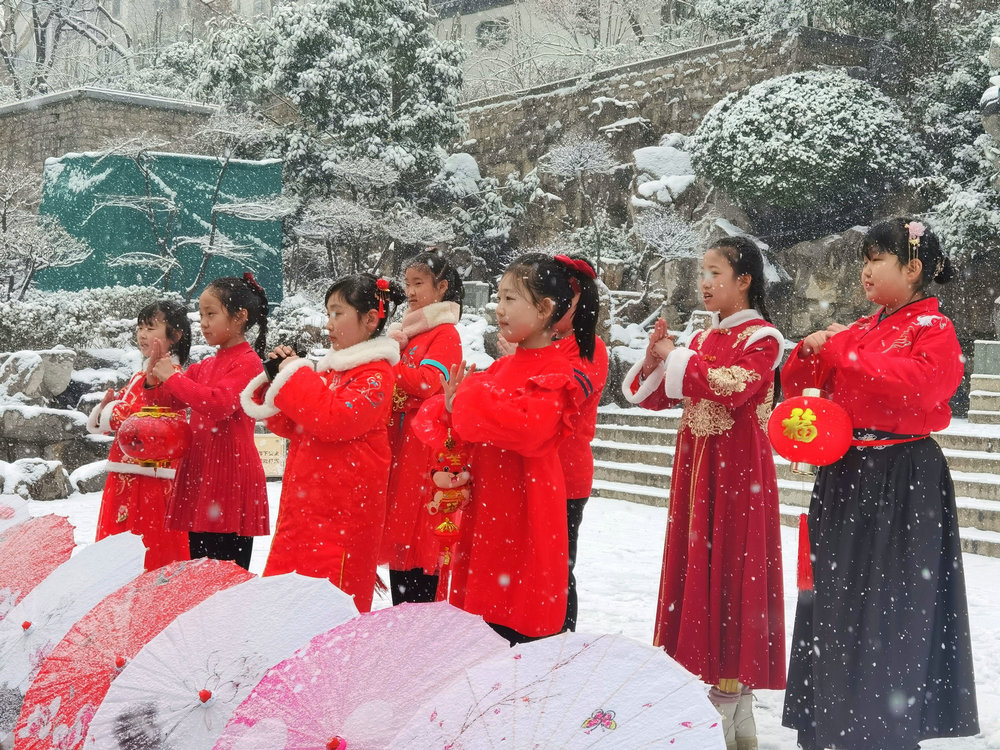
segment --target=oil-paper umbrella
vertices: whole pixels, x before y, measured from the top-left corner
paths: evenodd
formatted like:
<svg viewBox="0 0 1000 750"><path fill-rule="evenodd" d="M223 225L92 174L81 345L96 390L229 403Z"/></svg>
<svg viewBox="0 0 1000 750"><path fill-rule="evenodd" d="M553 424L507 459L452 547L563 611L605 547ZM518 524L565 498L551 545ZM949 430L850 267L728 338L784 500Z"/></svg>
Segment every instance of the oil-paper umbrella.
<svg viewBox="0 0 1000 750"><path fill-rule="evenodd" d="M60 565L69 559L74 547L73 527L64 516L50 514L17 523L0 532L0 622L32 590ZM0 508L9 507L13 518L20 513L15 505L5 505Z"/></svg>
<svg viewBox="0 0 1000 750"><path fill-rule="evenodd" d="M661 650L621 636L569 633L522 645L463 670L461 675L430 698L388 747L399 749L442 750L486 750L497 747L512 750L535 748L629 748L660 748L706 750L726 748L719 714L709 701L702 684Z"/></svg>
<svg viewBox="0 0 1000 750"><path fill-rule="evenodd" d="M235 709L249 694L269 668L288 657L315 636L358 615L353 599L324 579L288 574L264 578L255 578L218 593L178 617L147 644L114 680L91 723L84 747L105 749L211 750Z"/></svg>
<svg viewBox="0 0 1000 750"><path fill-rule="evenodd" d="M27 501L16 495L0 495L0 533L11 527L28 519L30 515Z"/></svg>
<svg viewBox="0 0 1000 750"><path fill-rule="evenodd" d="M216 592L249 580L253 576L235 563L202 558L198 560L179 562L145 573L108 596L76 623L52 652L27 692L15 732L15 750L74 750L82 747L91 720L105 696L112 681L143 646L179 615L200 603Z"/></svg>
<svg viewBox="0 0 1000 750"><path fill-rule="evenodd" d="M145 550L140 537L126 533L112 536L87 546L57 568L25 597L0 624L0 738L14 729L26 691L47 657L75 623L106 596L142 573Z"/></svg>
<svg viewBox="0 0 1000 750"><path fill-rule="evenodd" d="M458 610L446 602L422 604L406 604L365 614L315 637L308 646L272 668L235 712L214 750L291 750L334 747L341 741L351 750L383 750L427 698L466 667L509 649L508 642L495 633L481 618Z"/></svg>

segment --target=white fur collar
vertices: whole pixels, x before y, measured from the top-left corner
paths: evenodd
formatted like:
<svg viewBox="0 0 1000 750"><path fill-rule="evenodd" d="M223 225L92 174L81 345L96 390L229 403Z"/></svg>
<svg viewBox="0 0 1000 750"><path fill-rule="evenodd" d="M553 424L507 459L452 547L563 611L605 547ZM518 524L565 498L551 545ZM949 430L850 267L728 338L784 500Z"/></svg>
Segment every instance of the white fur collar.
<svg viewBox="0 0 1000 750"><path fill-rule="evenodd" d="M399 343L385 336L380 336L341 350L329 350L318 362L316 368L318 372L329 371L345 371L366 363L381 360L387 361L391 365L395 365L400 359Z"/></svg>
<svg viewBox="0 0 1000 750"><path fill-rule="evenodd" d="M737 326L754 319L762 319L761 313L752 308L734 313L721 321L718 312L712 312L712 328L731 328Z"/></svg>

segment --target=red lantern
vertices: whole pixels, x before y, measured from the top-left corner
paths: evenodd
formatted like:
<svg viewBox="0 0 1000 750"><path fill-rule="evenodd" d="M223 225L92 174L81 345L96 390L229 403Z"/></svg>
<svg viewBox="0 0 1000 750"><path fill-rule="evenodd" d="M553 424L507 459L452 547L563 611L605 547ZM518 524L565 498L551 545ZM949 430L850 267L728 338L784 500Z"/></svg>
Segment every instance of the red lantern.
<svg viewBox="0 0 1000 750"><path fill-rule="evenodd" d="M132 459L153 465L164 465L183 456L189 447L191 439L190 429L183 415L163 407L153 406L146 406L127 418L118 430L117 437L123 452Z"/></svg>
<svg viewBox="0 0 1000 750"><path fill-rule="evenodd" d="M777 406L769 418L767 431L771 444L779 455L793 462L793 471L798 467L799 473L811 473L802 470L804 465L826 466L842 458L850 446L852 438L852 427L849 415L842 407L830 400L820 397L819 389L805 389L803 396L790 398Z"/></svg>

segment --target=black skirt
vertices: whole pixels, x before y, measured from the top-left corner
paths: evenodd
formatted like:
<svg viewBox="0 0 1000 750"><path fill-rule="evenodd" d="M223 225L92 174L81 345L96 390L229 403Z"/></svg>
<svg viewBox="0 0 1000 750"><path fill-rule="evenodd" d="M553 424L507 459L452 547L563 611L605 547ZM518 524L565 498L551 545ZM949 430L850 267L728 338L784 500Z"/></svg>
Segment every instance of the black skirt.
<svg viewBox="0 0 1000 750"><path fill-rule="evenodd" d="M801 747L846 750L913 750L923 738L970 736L979 732L966 595L953 483L942 452L930 437L912 442L877 448L851 448L841 461L820 470L814 487L808 521L814 572L814 592L800 594L795 620L782 724L798 730ZM877 438L900 437L882 433Z"/></svg>

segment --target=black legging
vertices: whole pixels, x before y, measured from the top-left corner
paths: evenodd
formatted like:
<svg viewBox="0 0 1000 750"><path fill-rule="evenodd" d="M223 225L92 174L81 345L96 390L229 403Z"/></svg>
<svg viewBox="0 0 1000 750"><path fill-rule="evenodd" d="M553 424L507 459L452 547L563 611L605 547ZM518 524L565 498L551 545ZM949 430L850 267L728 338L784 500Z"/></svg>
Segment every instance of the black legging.
<svg viewBox="0 0 1000 750"><path fill-rule="evenodd" d="M562 631L575 631L577 622L578 608L578 598L574 570L577 554L577 547L579 532L582 522L584 508L588 498L580 499L567 499L568 538L568 564L569 570L567 596L567 609L566 616Z"/></svg>
<svg viewBox="0 0 1000 750"><path fill-rule="evenodd" d="M415 568L406 571L390 570L390 587L393 605L408 603L434 602L438 585L438 575L425 574L422 568Z"/></svg>
<svg viewBox="0 0 1000 750"><path fill-rule="evenodd" d="M232 561L244 569L249 570L253 544L253 536L242 536L235 533L195 532L189 532L189 548L191 560L205 557L213 559Z"/></svg>

